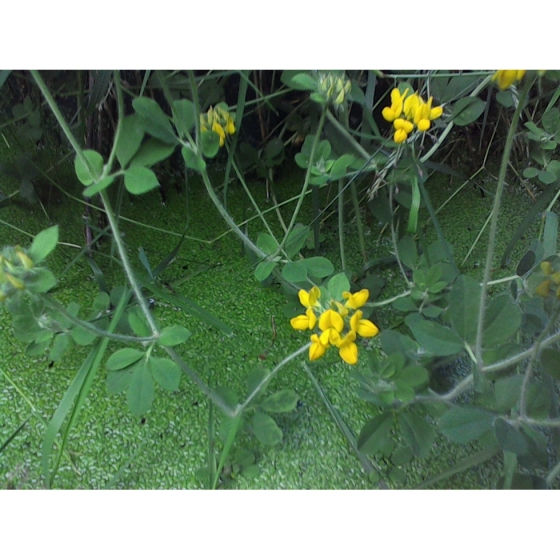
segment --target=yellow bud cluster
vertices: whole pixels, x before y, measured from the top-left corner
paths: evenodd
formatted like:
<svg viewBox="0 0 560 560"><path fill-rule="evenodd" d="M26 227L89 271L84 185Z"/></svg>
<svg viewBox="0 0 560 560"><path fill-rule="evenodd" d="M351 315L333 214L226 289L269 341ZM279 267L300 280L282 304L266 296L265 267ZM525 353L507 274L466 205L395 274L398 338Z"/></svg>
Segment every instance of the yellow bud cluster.
<svg viewBox="0 0 560 560"><path fill-rule="evenodd" d="M496 81L499 88L501 90L509 89L514 83L521 80L525 74L527 70L499 70L495 72L492 78L492 81Z"/></svg>
<svg viewBox="0 0 560 560"><path fill-rule="evenodd" d="M25 289L25 281L29 271L33 269L34 263L27 253L19 246L13 247L5 247L0 255L0 302L5 300L18 291Z"/></svg>
<svg viewBox="0 0 560 560"><path fill-rule="evenodd" d="M534 294L543 297L547 297L552 293L554 293L556 298L560 300L560 271L554 271L552 264L548 261L544 261L540 263L541 271L545 278L537 287Z"/></svg>
<svg viewBox="0 0 560 560"><path fill-rule="evenodd" d="M309 353L310 360L316 360L323 356L331 345L338 348L340 357L347 363L353 365L358 362L358 348L355 342L358 335L367 338L375 337L379 332L378 327L370 321L363 319L363 312L357 309L366 303L369 296L369 292L366 288L356 293L343 292L342 298L346 300L344 304L334 300L330 300L330 307L324 308L320 301L321 293L319 287L313 287L310 291L300 290L298 295L301 303L306 309L305 315L300 315L291 319L291 326L297 330L315 330L310 338L311 342ZM317 321L316 312L320 316ZM350 315L351 310L355 312ZM314 329L318 325L318 330Z"/></svg>
<svg viewBox="0 0 560 560"><path fill-rule="evenodd" d="M336 107L341 105L344 101L346 96L350 93L352 85L350 80L348 80L345 76L332 73L328 73L319 75L318 87L318 91L327 103L331 103Z"/></svg>
<svg viewBox="0 0 560 560"><path fill-rule="evenodd" d="M402 94L398 88L394 88L391 93L391 106L385 107L382 111L383 118L389 122L392 122L395 130L394 135L394 141L398 143L403 143L416 127L418 131L423 132L427 131L430 127L432 121L440 117L443 113L443 106L432 107L433 97L430 97L426 103L419 94L415 93L409 95L408 87Z"/></svg>
<svg viewBox="0 0 560 560"><path fill-rule="evenodd" d="M226 137L233 135L236 131L234 121L234 117L229 113L225 104L221 103L214 108L210 107L206 114L200 114L200 123L201 131L205 131L212 130L218 134L220 139L220 148L224 145Z"/></svg>

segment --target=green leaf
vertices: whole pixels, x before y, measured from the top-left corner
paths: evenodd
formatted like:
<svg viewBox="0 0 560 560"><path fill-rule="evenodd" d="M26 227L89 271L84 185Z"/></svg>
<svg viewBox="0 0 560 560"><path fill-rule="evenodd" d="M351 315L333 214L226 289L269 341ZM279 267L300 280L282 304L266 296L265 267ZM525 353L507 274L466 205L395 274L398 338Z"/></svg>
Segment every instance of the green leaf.
<svg viewBox="0 0 560 560"><path fill-rule="evenodd" d="M278 248L278 244L276 240L269 234L264 232L262 232L258 235L256 243L258 248L268 255L272 255L276 252Z"/></svg>
<svg viewBox="0 0 560 560"><path fill-rule="evenodd" d="M296 224L294 228L288 236L286 241L285 248L287 256L291 259L302 249L305 244L310 232L310 228L301 224Z"/></svg>
<svg viewBox="0 0 560 560"><path fill-rule="evenodd" d="M350 291L350 284L348 279L345 273L338 273L329 279L327 286L327 289L332 298L336 300L342 300L342 293Z"/></svg>
<svg viewBox="0 0 560 560"><path fill-rule="evenodd" d="M418 387L428 383L429 379L429 373L423 366L412 364L405 367L396 374L394 380L397 385L407 385L411 387Z"/></svg>
<svg viewBox="0 0 560 560"><path fill-rule="evenodd" d="M109 306L110 302L110 298L108 292L99 292L96 296L93 302L92 306L94 311L101 312L106 310Z"/></svg>
<svg viewBox="0 0 560 560"><path fill-rule="evenodd" d="M29 250L29 255L35 264L36 265L42 261L54 250L57 245L59 232L58 225L56 225L39 232L35 237Z"/></svg>
<svg viewBox="0 0 560 560"><path fill-rule="evenodd" d="M290 76L285 72L282 76L282 81L294 89L301 90L309 90L314 91L317 87L317 80L308 74L300 72Z"/></svg>
<svg viewBox="0 0 560 560"><path fill-rule="evenodd" d="M368 454L373 455L378 452L383 445L386 444L386 440L390 438L390 433L393 422L393 418L392 414L387 412L379 415L369 420L363 427L358 437L357 443L359 451Z"/></svg>
<svg viewBox="0 0 560 560"><path fill-rule="evenodd" d="M286 413L291 411L296 408L299 396L291 389L284 389L269 396L261 402L259 404L260 407L267 412L274 413Z"/></svg>
<svg viewBox="0 0 560 560"><path fill-rule="evenodd" d="M517 331L521 325L522 313L520 309L513 301L508 293L499 295L491 301L486 310L483 333L483 345L486 347L491 347L502 341L510 339Z"/></svg>
<svg viewBox="0 0 560 560"><path fill-rule="evenodd" d="M542 368L544 372L556 379L560 381L560 350L552 348L546 348L541 351L540 358L540 363Z"/></svg>
<svg viewBox="0 0 560 560"><path fill-rule="evenodd" d="M433 321L424 320L420 314L416 313L406 317L405 321L407 325L411 330L416 340L429 352L437 356L448 356L458 353L464 349L462 340L449 328Z"/></svg>
<svg viewBox="0 0 560 560"><path fill-rule="evenodd" d="M496 410L502 413L509 413L517 405L520 395L520 391L524 376L520 375L513 375L513 376L501 378L495 382L493 391Z"/></svg>
<svg viewBox="0 0 560 560"><path fill-rule="evenodd" d="M200 145L202 152L205 157L210 159L216 156L219 150L220 146L220 136L215 132L211 130L202 131L200 135Z"/></svg>
<svg viewBox="0 0 560 560"><path fill-rule="evenodd" d="M418 261L418 255L416 245L414 241L411 237L407 235L400 239L397 244L397 252L399 260L409 269L415 269Z"/></svg>
<svg viewBox="0 0 560 560"><path fill-rule="evenodd" d="M187 167L196 171L201 172L206 169L206 164L204 160L193 151L192 147L188 146L182 146L181 153L184 159L185 163Z"/></svg>
<svg viewBox="0 0 560 560"><path fill-rule="evenodd" d="M106 366L108 370L121 370L140 360L145 356L145 352L131 348L124 348L119 350L118 350L111 355L108 360Z"/></svg>
<svg viewBox="0 0 560 560"><path fill-rule="evenodd" d="M70 332L71 337L77 344L81 346L85 346L89 345L96 339L98 335L87 329L81 326L75 326Z"/></svg>
<svg viewBox="0 0 560 560"><path fill-rule="evenodd" d="M153 378L160 387L167 391L173 392L178 390L181 377L181 370L177 363L167 358L159 358L151 357L148 361L148 367L150 370Z"/></svg>
<svg viewBox="0 0 560 560"><path fill-rule="evenodd" d="M400 426L403 434L408 443L411 447L415 456L421 458L425 458L430 451L435 439L436 434L434 428L423 418L415 414L408 412L402 412L398 417Z"/></svg>
<svg viewBox="0 0 560 560"><path fill-rule="evenodd" d="M159 139L168 144L177 144L177 139L174 133L173 128L167 116L156 101L150 98L145 97L141 97L134 100L132 104L135 111L140 117L141 125L145 131L154 137Z"/></svg>
<svg viewBox="0 0 560 560"><path fill-rule="evenodd" d="M175 150L175 145L171 145L163 142L155 138L148 138L142 145L130 162L129 167L149 167L159 162L168 158Z"/></svg>
<svg viewBox="0 0 560 560"><path fill-rule="evenodd" d="M125 391L129 389L132 379L134 371L133 367L125 369L112 371L109 371L106 379L107 391L111 394L117 394Z"/></svg>
<svg viewBox="0 0 560 560"><path fill-rule="evenodd" d="M76 156L74 162L75 170L77 177L82 184L87 187L97 181L100 176L102 175L104 162L102 155L94 150L86 150L82 152L91 169L91 172L79 156Z"/></svg>
<svg viewBox="0 0 560 560"><path fill-rule="evenodd" d="M334 272L334 266L329 260L324 257L310 257L300 262L304 262L307 269L308 275L320 278L324 278L330 275Z"/></svg>
<svg viewBox="0 0 560 560"><path fill-rule="evenodd" d="M152 332L143 313L139 307L134 307L128 312L127 316L128 322L132 330L136 336L143 337L148 337L152 335Z"/></svg>
<svg viewBox="0 0 560 560"><path fill-rule="evenodd" d="M494 429L496 437L500 446L504 451L508 451L520 455L526 454L528 451L527 443L522 433L516 428L504 419L500 417L495 419L494 425Z"/></svg>
<svg viewBox="0 0 560 560"><path fill-rule="evenodd" d="M66 353L72 346L72 339L67 333L63 333L58 335L54 338L54 342L49 354L48 360L56 362L60 360L64 353Z"/></svg>
<svg viewBox="0 0 560 560"><path fill-rule="evenodd" d="M145 133L141 125L139 114L133 114L125 117L122 122L121 131L116 149L116 156L122 168L125 168L134 155L138 151Z"/></svg>
<svg viewBox="0 0 560 560"><path fill-rule="evenodd" d="M282 274L285 280L295 283L307 281L307 268L305 262L302 260L295 261L286 263L282 270Z"/></svg>
<svg viewBox="0 0 560 560"><path fill-rule="evenodd" d="M439 429L447 438L456 443L465 444L480 437L493 429L493 421L496 415L486 410L470 406L464 405L462 406L455 406L446 411L441 417L439 421Z"/></svg>
<svg viewBox="0 0 560 560"><path fill-rule="evenodd" d="M257 280L262 282L268 278L274 269L278 264L278 262L270 261L261 261L257 266L255 270L255 276Z"/></svg>
<svg viewBox="0 0 560 560"><path fill-rule="evenodd" d="M455 282L452 287L449 297L449 319L453 327L462 339L471 344L475 342L477 330L477 326L481 295L481 288L478 282L469 276L461 275Z"/></svg>
<svg viewBox="0 0 560 560"><path fill-rule="evenodd" d="M125 179L124 180L126 189L132 194L138 195L143 194L159 186L159 182L155 174L149 169L142 167L132 167L124 172Z"/></svg>
<svg viewBox="0 0 560 560"><path fill-rule="evenodd" d="M127 393L127 401L129 408L134 415L139 416L144 415L150 408L154 398L154 387L152 377L145 360L143 360L135 365L133 369L132 378Z"/></svg>
<svg viewBox="0 0 560 560"><path fill-rule="evenodd" d="M453 114L452 118L455 124L459 126L465 126L475 121L484 111L486 106L485 102L476 97L467 97L458 100L453 106Z"/></svg>
<svg viewBox="0 0 560 560"><path fill-rule="evenodd" d="M276 445L281 443L283 436L282 432L272 417L262 412L258 411L253 415L252 425L254 433L258 440L265 445Z"/></svg>
<svg viewBox="0 0 560 560"><path fill-rule="evenodd" d="M47 292L56 285L57 281L55 277L51 271L45 268L38 267L33 270L33 276L25 282L26 287L30 292L37 293L45 293Z"/></svg>
<svg viewBox="0 0 560 560"><path fill-rule="evenodd" d="M538 176L539 172L539 170L535 168L531 167L527 167L529 168L524 169L523 174L524 177L528 179L532 179Z"/></svg>
<svg viewBox="0 0 560 560"><path fill-rule="evenodd" d="M191 336L191 332L184 327L176 325L172 325L174 326L166 327L162 330L158 341L160 345L165 346L175 346L184 342Z"/></svg>
<svg viewBox="0 0 560 560"><path fill-rule="evenodd" d="M178 130L183 137L186 137L195 126L197 116L194 104L188 99L174 100L172 104L173 116L173 121L177 130Z"/></svg>
<svg viewBox="0 0 560 560"><path fill-rule="evenodd" d="M409 463L413 458L414 455L412 449L409 447L400 447L393 452L390 458L392 464L396 466L402 466Z"/></svg>
<svg viewBox="0 0 560 560"><path fill-rule="evenodd" d="M86 188L83 192L83 196L87 197L91 197L101 191L107 188L114 182L115 176L112 175L101 180Z"/></svg>

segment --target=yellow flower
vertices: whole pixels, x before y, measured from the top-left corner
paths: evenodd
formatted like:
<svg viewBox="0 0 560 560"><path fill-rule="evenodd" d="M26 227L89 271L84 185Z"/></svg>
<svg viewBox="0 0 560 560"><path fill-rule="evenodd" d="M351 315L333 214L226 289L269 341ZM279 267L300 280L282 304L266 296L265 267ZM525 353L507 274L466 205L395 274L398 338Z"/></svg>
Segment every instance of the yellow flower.
<svg viewBox="0 0 560 560"><path fill-rule="evenodd" d="M297 330L302 330L313 329L317 323L317 319L312 309L308 308L305 315L300 315L291 319L290 323L293 328Z"/></svg>
<svg viewBox="0 0 560 560"><path fill-rule="evenodd" d="M322 357L325 353L328 348L328 346L322 344L317 334L312 334L310 338L311 340L311 345L309 349L309 358L311 361L316 360Z"/></svg>
<svg viewBox="0 0 560 560"><path fill-rule="evenodd" d="M408 94L408 87L402 95L398 89L399 88L394 88L391 93L391 107L385 107L382 111L382 115L388 122L392 122L400 116L403 110L403 104L407 94Z"/></svg>
<svg viewBox="0 0 560 560"><path fill-rule="evenodd" d="M345 304L346 307L352 309L357 309L363 306L367 301L369 297L369 290L363 289L353 294L349 292L343 292L342 294L343 298L347 300Z"/></svg>
<svg viewBox="0 0 560 560"><path fill-rule="evenodd" d="M358 349L356 343L355 345L356 334L354 331L350 331L340 342L338 345L340 357L346 362L351 365L357 364L358 359Z"/></svg>
<svg viewBox="0 0 560 560"><path fill-rule="evenodd" d="M320 289L315 286L308 292L302 289L298 292L298 296L300 301L303 306L307 308L314 307L318 307L318 300L321 294Z"/></svg>
<svg viewBox="0 0 560 560"><path fill-rule="evenodd" d="M34 265L33 261L31 260L29 256L20 250L17 250L16 253L21 263L24 267L26 270L30 270Z"/></svg>
<svg viewBox="0 0 560 560"><path fill-rule="evenodd" d="M362 337L366 338L375 337L379 333L379 329L375 324L368 320L363 319L363 313L361 310L357 310L351 318L350 321L351 330L357 333Z"/></svg>
<svg viewBox="0 0 560 560"><path fill-rule="evenodd" d="M319 321L319 327L322 331L326 331L327 329L334 328L339 334L344 328L344 321L340 314L333 310L329 309L321 314Z"/></svg>
<svg viewBox="0 0 560 560"><path fill-rule="evenodd" d="M492 76L492 81L497 81L498 86L500 90L504 90L510 88L516 81L520 81L523 77L526 72L525 70L499 70Z"/></svg>
<svg viewBox="0 0 560 560"><path fill-rule="evenodd" d="M21 290L25 287L22 281L19 279L8 273L6 273L5 276L8 281L17 289Z"/></svg>
<svg viewBox="0 0 560 560"><path fill-rule="evenodd" d="M423 102L422 98L416 93L407 98L404 103L404 113L407 119L411 120L414 119L415 114L417 109Z"/></svg>

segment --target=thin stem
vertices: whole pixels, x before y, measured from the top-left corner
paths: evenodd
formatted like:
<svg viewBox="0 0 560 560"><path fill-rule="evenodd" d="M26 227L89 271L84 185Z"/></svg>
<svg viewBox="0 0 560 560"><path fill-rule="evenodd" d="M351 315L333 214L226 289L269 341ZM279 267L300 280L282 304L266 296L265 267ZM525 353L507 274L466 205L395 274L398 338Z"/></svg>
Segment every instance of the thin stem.
<svg viewBox="0 0 560 560"><path fill-rule="evenodd" d="M530 358L534 350L533 346L528 349L514 356L482 368L482 373L487 373L497 371L508 368L528 358ZM560 341L560 331L543 340L540 344L540 349L545 348Z"/></svg>
<svg viewBox="0 0 560 560"><path fill-rule="evenodd" d="M30 72L42 93L50 108L74 150L77 156L88 170L93 178L97 176L93 171L80 146L67 124L57 105L40 75L38 71L30 70Z"/></svg>
<svg viewBox="0 0 560 560"><path fill-rule="evenodd" d="M157 339L153 336L149 337L139 337L127 335L116 334L99 328L87 321L82 320L70 314L67 309L49 296L45 294L41 294L41 297L47 306L55 310L75 324L101 337L106 337L123 342L138 343L154 342Z"/></svg>
<svg viewBox="0 0 560 560"><path fill-rule="evenodd" d="M406 291L383 301L375 302L374 302L368 305L371 307L379 307L390 304L391 303L397 300L407 296L411 294L411 293L410 289Z"/></svg>
<svg viewBox="0 0 560 560"><path fill-rule="evenodd" d="M343 180L339 178L338 183L338 230L340 250L341 264L342 271L346 270L345 248L344 245L344 197Z"/></svg>
<svg viewBox="0 0 560 560"><path fill-rule="evenodd" d="M234 416L239 416L262 389L274 376L282 367L301 354L308 350L312 343L308 343L282 360L279 364L264 377L247 398L243 404L237 406L235 410Z"/></svg>
<svg viewBox="0 0 560 560"><path fill-rule="evenodd" d="M121 261L129 281L130 285L141 308L143 313L147 320L154 336L159 337L159 331L148 305L142 294L141 287L136 279L125 248L120 232L117 221L111 207L110 201L106 191L101 191L100 193L108 220L113 234L113 238L117 247Z"/></svg>
<svg viewBox="0 0 560 560"><path fill-rule="evenodd" d="M197 373L190 368L172 347L164 347L164 349L173 360L177 363L184 373L186 373L198 388L224 412L228 416L234 418L237 414L237 410L233 410L225 401L225 400L213 391L202 379Z"/></svg>
<svg viewBox="0 0 560 560"><path fill-rule="evenodd" d="M289 235L293 229L303 202L304 197L305 197L311 176L311 170L315 161L315 156L324 124L327 112L327 108L323 108L312 146L308 165L302 189L300 194L287 231L282 241L281 246L284 247Z"/></svg>
<svg viewBox="0 0 560 560"><path fill-rule="evenodd" d="M117 69L114 73L114 80L117 97L118 119L117 125L114 136L112 148L106 166L107 172L110 172L116 155L116 151L121 133L123 120L125 111L124 108L124 102L122 89L120 79L120 75Z"/></svg>
<svg viewBox="0 0 560 560"><path fill-rule="evenodd" d="M471 388L474 379L472 374L469 374L468 376L449 392L443 395L436 394L436 393L426 396L421 395L416 397L413 401L415 403L430 403L434 402L439 403L443 402L443 403L447 404L464 393Z"/></svg>
<svg viewBox="0 0 560 560"><path fill-rule="evenodd" d="M519 410L519 418L523 420L526 416L527 394L533 371L534 365L541 347L541 345L547 333L553 328L560 313L560 306L557 304L551 317L545 329L541 333L533 345L532 351L529 362L527 366L520 393Z"/></svg>
<svg viewBox="0 0 560 560"><path fill-rule="evenodd" d="M532 82L527 80L514 113L506 141L502 158L492 213L489 235L487 255L483 278L478 318L475 354L479 372L483 367L482 349L484 321L485 316L488 284L491 274L497 231L499 210L504 187L507 168L515 134L520 115Z"/></svg>

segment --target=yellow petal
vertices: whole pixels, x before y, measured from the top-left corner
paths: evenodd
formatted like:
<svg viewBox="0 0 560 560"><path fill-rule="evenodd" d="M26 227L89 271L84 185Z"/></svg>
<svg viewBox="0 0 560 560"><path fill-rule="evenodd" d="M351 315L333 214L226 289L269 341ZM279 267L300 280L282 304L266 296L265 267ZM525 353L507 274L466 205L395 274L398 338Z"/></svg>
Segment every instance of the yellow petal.
<svg viewBox="0 0 560 560"><path fill-rule="evenodd" d="M309 318L305 315L300 315L291 319L290 322L291 326L296 330L307 330L309 327Z"/></svg>
<svg viewBox="0 0 560 560"><path fill-rule="evenodd" d="M395 131L394 137L394 141L397 143L402 143L406 140L408 136L406 132L404 130L400 129Z"/></svg>
<svg viewBox="0 0 560 560"><path fill-rule="evenodd" d="M226 133L230 135L233 135L236 131L235 125L233 119L230 117L228 117L226 127Z"/></svg>
<svg viewBox="0 0 560 560"><path fill-rule="evenodd" d="M342 359L348 364L353 365L357 363L358 359L358 349L356 343L349 341L339 347L339 354Z"/></svg>
<svg viewBox="0 0 560 560"><path fill-rule="evenodd" d="M430 127L431 124L429 119L421 119L417 124L417 128L422 132L423 132L427 131Z"/></svg>
<svg viewBox="0 0 560 560"><path fill-rule="evenodd" d="M395 120L393 124L396 130L403 130L408 134L413 131L414 126L410 121L403 119L400 118Z"/></svg>
<svg viewBox="0 0 560 560"><path fill-rule="evenodd" d="M357 309L363 306L367 301L369 297L369 290L363 289L353 294L349 292L343 292L343 298L347 300L346 307L353 309Z"/></svg>
<svg viewBox="0 0 560 560"><path fill-rule="evenodd" d="M340 333L344 328L344 321L340 314L333 310L329 309L321 314L319 321L319 328L323 331L333 328Z"/></svg>
<svg viewBox="0 0 560 560"><path fill-rule="evenodd" d="M553 270L550 262L548 261L544 261L540 263L540 267L542 271L545 275L551 275L553 272Z"/></svg>
<svg viewBox="0 0 560 560"><path fill-rule="evenodd" d="M382 115L385 120L392 123L397 116L394 110L390 107L385 107L382 111Z"/></svg>
<svg viewBox="0 0 560 560"><path fill-rule="evenodd" d="M552 280L548 279L544 281L536 288L535 293L535 295L538 295L542 297L546 297L549 295L550 289L550 285L551 281Z"/></svg>
<svg viewBox="0 0 560 560"><path fill-rule="evenodd" d="M435 107L430 110L429 118L430 120L434 120L441 117L443 113L443 107L441 106L437 106L439 107Z"/></svg>
<svg viewBox="0 0 560 560"><path fill-rule="evenodd" d="M328 347L321 344L319 338L316 334L312 334L310 338L311 338L311 345L309 349L309 359L312 361L318 359L324 355Z"/></svg>

